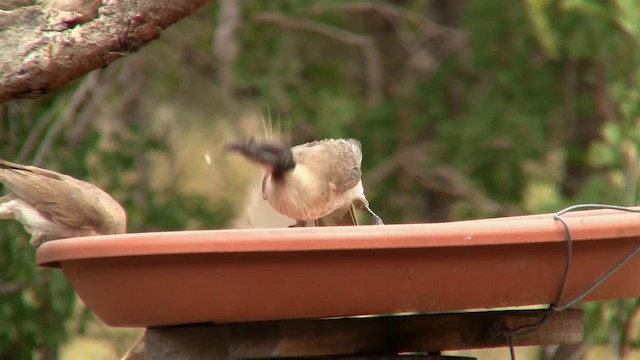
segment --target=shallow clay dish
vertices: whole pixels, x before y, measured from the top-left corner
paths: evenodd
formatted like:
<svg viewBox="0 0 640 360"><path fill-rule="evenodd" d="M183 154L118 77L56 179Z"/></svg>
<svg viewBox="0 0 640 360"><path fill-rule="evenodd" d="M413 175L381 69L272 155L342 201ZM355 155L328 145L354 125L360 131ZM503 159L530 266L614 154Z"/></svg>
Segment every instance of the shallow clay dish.
<svg viewBox="0 0 640 360"><path fill-rule="evenodd" d="M564 230L551 214L445 223L324 228L299 228L146 233L76 238L48 242L37 250L37 264L47 267L60 267L82 300L108 325L137 327L205 322L235 322L278 319L325 317L419 311L427 312L540 304L556 301L566 253ZM589 286L595 279L640 243L640 214L615 211L583 211L564 215L574 239L573 261L566 294L567 299ZM640 255L631 260L586 299L591 300L640 296Z"/></svg>

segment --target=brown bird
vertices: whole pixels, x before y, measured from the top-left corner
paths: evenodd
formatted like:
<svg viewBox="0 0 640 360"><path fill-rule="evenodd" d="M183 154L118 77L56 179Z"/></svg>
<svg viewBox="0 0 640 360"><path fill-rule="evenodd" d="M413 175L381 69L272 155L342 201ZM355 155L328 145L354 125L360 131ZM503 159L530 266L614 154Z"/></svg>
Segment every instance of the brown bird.
<svg viewBox="0 0 640 360"><path fill-rule="evenodd" d="M324 223L343 222L339 218L349 216L357 225L352 205L365 211L373 217L373 224L383 225L381 218L372 211L365 196L361 176L362 152L360 142L354 139L328 139L306 143L291 147L269 142L258 143L250 139L246 141L226 145L226 149L239 152L247 158L263 167L265 171L262 186L262 195L276 211L297 221L295 226L305 226L307 221L313 221L317 225L323 222L322 218L329 215L336 216L336 219L326 219Z"/></svg>
<svg viewBox="0 0 640 360"><path fill-rule="evenodd" d="M355 210L356 210L353 202L350 203L319 219L314 220L310 221L298 222L294 225L289 226L291 227L314 227L337 226L355 226L359 225Z"/></svg>
<svg viewBox="0 0 640 360"><path fill-rule="evenodd" d="M64 238L95 235L118 234L126 232L126 214L121 205L105 192L91 184L60 173L36 167L17 164L0 159L0 181L9 192L0 199L0 219L14 219L22 224L31 237L30 244L36 247L47 241Z"/></svg>

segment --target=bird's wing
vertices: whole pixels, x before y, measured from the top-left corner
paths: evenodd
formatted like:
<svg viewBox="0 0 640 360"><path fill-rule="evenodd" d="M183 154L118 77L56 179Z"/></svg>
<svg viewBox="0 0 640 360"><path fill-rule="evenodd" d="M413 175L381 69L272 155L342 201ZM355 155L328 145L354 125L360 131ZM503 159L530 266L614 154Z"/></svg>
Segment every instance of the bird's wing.
<svg viewBox="0 0 640 360"><path fill-rule="evenodd" d="M342 192L351 189L358 184L361 179L362 174L359 167L349 169L341 166L336 166L332 175L330 183L331 188L338 192Z"/></svg>
<svg viewBox="0 0 640 360"><path fill-rule="evenodd" d="M361 169L362 154L360 142L354 139L350 139L344 140L340 139L336 140L333 148L334 156L341 160L336 162L331 162L331 172L332 176L331 179L332 187L337 191L346 191L356 186L361 179L362 174Z"/></svg>
<svg viewBox="0 0 640 360"><path fill-rule="evenodd" d="M350 189L357 185L360 180L362 175L360 167L362 157L362 153L359 141L354 139L325 139L294 146L292 150L298 163L303 163L311 167L319 173L324 174L328 174L328 183L331 189L338 192L342 192Z"/></svg>
<svg viewBox="0 0 640 360"><path fill-rule="evenodd" d="M64 180L72 177L57 172L33 166L23 165L15 163L10 162L6 160L0 159L0 169L18 170L22 170L50 178L60 180Z"/></svg>
<svg viewBox="0 0 640 360"><path fill-rule="evenodd" d="M63 227L72 228L94 228L100 225L101 218L92 198L93 193L84 191L72 182L59 180L67 176L47 170L36 168L38 172L32 171L32 167L22 166L16 167L12 165L11 169L0 169L0 181L16 196L31 205L55 223ZM2 166L7 163L3 161Z"/></svg>

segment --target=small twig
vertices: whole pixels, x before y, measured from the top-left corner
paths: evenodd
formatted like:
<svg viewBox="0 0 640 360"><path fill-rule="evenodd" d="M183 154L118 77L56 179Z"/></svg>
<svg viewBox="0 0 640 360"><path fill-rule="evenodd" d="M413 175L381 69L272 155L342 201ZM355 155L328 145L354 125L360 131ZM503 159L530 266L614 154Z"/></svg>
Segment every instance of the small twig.
<svg viewBox="0 0 640 360"><path fill-rule="evenodd" d="M6 109L8 131L5 135L6 140L0 140L3 144L8 144L8 148L12 149L20 143L20 139L17 135L17 132L20 127L16 122L22 121L24 125L31 126L30 121L33 117L33 111L31 111L24 109L24 104L17 102L7 104ZM0 111L0 113L4 113L4 111Z"/></svg>
<svg viewBox="0 0 640 360"><path fill-rule="evenodd" d="M368 171L365 176L364 183L369 187L374 188L388 177L392 175L397 169L402 167L405 162L419 161L417 159L424 159L426 154L431 146L430 142L421 142L409 147L405 147L400 151L396 153L379 164L373 169Z"/></svg>
<svg viewBox="0 0 640 360"><path fill-rule="evenodd" d="M99 74L95 73L89 74L75 91L70 100L65 110L54 122L49 128L37 151L33 158L32 163L37 166L41 165L44 157L48 152L62 130L66 121L68 121L78 110L89 96L91 92L99 82Z"/></svg>
<svg viewBox="0 0 640 360"><path fill-rule="evenodd" d="M0 139L0 143L4 143L2 144L8 143L11 148L12 144L10 140L11 138L10 133L8 130L7 132L1 131L2 128L3 130L3 122L9 118L5 115L8 111L8 105L0 104ZM11 124L12 122L8 120L6 125L8 129L12 128Z"/></svg>
<svg viewBox="0 0 640 360"><path fill-rule="evenodd" d="M259 14L253 17L253 20L260 23L267 23L292 28L302 29L319 33L347 44L360 47L362 51L363 55L367 87L367 97L369 105L376 105L382 100L382 88L383 70L380 52L374 40L370 37L366 35L356 34L347 30L323 23L307 19L299 19L275 12Z"/></svg>
<svg viewBox="0 0 640 360"><path fill-rule="evenodd" d="M403 7L389 3L364 1L359 2L349 2L340 4L339 8L344 10L357 11L375 11L386 16L389 16L403 19L412 23L425 32L440 35L449 35L458 36L460 31L437 23L427 17L420 14L414 11L409 10Z"/></svg>
<svg viewBox="0 0 640 360"><path fill-rule="evenodd" d="M37 143L40 138L41 134L54 117L57 115L61 107L61 102L57 102L54 107L48 110L40 119L29 133L19 152L15 160L17 162L22 162L30 155Z"/></svg>
<svg viewBox="0 0 640 360"><path fill-rule="evenodd" d="M118 346L114 343L114 339L110 333L107 329L107 327L104 323L100 321L96 321L99 330L102 334L102 335L106 340L114 354L118 355L119 351L119 350ZM92 316L95 320L96 316L92 314Z"/></svg>
<svg viewBox="0 0 640 360"><path fill-rule="evenodd" d="M383 2L362 1L360 2L349 2L338 5L339 9L347 11L376 12L387 19L392 26L401 46L408 53L407 64L409 68L432 75L453 53L466 49L466 36L464 31L442 25L415 11L396 5ZM407 22L413 25L415 30L410 31L401 21ZM428 49L426 43L434 38L438 39L431 41L432 45Z"/></svg>
<svg viewBox="0 0 640 360"><path fill-rule="evenodd" d="M425 168L419 164L425 161L425 155L431 146L430 142L422 142L410 147L404 148L371 170L367 172L363 180L366 186L373 188L400 169L404 171L416 180L422 187L458 198L466 198L485 212L498 215L515 215L521 212L517 209L503 205L487 197L470 183L462 174L452 167L441 165L434 168L428 173L423 173L420 169Z"/></svg>
<svg viewBox="0 0 640 360"><path fill-rule="evenodd" d="M12 282L0 284L0 295L7 295L12 293L17 292L27 287L27 283L24 281L19 281L15 282Z"/></svg>
<svg viewBox="0 0 640 360"><path fill-rule="evenodd" d="M589 337L577 344L565 345L559 345L556 349L553 354L550 358L546 357L545 360L578 360L583 359L583 356L590 347L592 339Z"/></svg>
<svg viewBox="0 0 640 360"><path fill-rule="evenodd" d="M237 39L237 32L241 22L240 0L222 0L220 3L220 12L218 18L218 25L214 34L213 51L219 62L219 71L220 81L225 103L233 109L233 75L232 66L233 62L237 57L239 51L239 47Z"/></svg>
<svg viewBox="0 0 640 360"><path fill-rule="evenodd" d="M485 196L483 192L477 189L466 177L453 167L446 165L441 165L436 167L428 173L424 175L417 167L406 165L404 170L413 175L423 187L458 198L463 198L468 200L484 212L489 214L511 216L516 215L521 213L518 209L503 205Z"/></svg>
<svg viewBox="0 0 640 360"><path fill-rule="evenodd" d="M105 97L111 88L108 83L103 81L105 77L105 71L102 69L94 70L95 76L99 77L98 83L91 93L89 98L86 100L87 104L78 112L75 124L67 131L65 139L72 148L85 136L91 122L96 119L97 115L106 111Z"/></svg>
<svg viewBox="0 0 640 360"><path fill-rule="evenodd" d="M423 187L456 197L468 199L484 211L493 214L506 214L513 215L520 212L516 209L504 206L486 197L482 192L477 189L461 174L455 169L449 166L441 165L436 167L427 174L420 171L424 166L417 165L423 160L430 146L429 142L422 142L410 147L406 148L392 156L367 173L364 182L368 187L374 187L396 172L400 168L412 176Z"/></svg>
<svg viewBox="0 0 640 360"><path fill-rule="evenodd" d="M143 342L145 334L143 333L129 348L121 358L120 360L128 360L132 354L135 349Z"/></svg>

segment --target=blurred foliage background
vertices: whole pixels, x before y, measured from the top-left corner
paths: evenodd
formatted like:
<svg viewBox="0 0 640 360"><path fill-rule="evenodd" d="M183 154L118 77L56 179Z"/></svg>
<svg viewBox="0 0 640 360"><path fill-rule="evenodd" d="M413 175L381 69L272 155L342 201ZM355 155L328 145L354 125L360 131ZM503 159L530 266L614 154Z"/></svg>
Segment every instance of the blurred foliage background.
<svg viewBox="0 0 640 360"><path fill-rule="evenodd" d="M0 158L47 167L95 183L111 193L127 209L130 232L222 228L255 207L255 170L245 163L221 154L224 141L265 133L261 118L269 118L295 143L326 137L355 137L363 141L365 185L372 206L388 223L430 222L554 211L574 203L638 204L640 162L640 2L632 0L524 0L520 1L408 0L370 1L220 0L173 26L142 50L94 72L42 100L18 100L0 105ZM109 335L78 302L61 272L36 268L26 234L17 223L6 221L0 225L0 359L60 359L60 347L73 338L88 334L111 337L113 359L125 351L127 344L118 333ZM587 304L585 343L568 349L579 359L593 345L606 345L609 359L623 358L640 345L636 324L640 305L636 299ZM561 349L549 348L537 352L537 358L558 358ZM213 159L210 165L204 161L204 153Z"/></svg>

